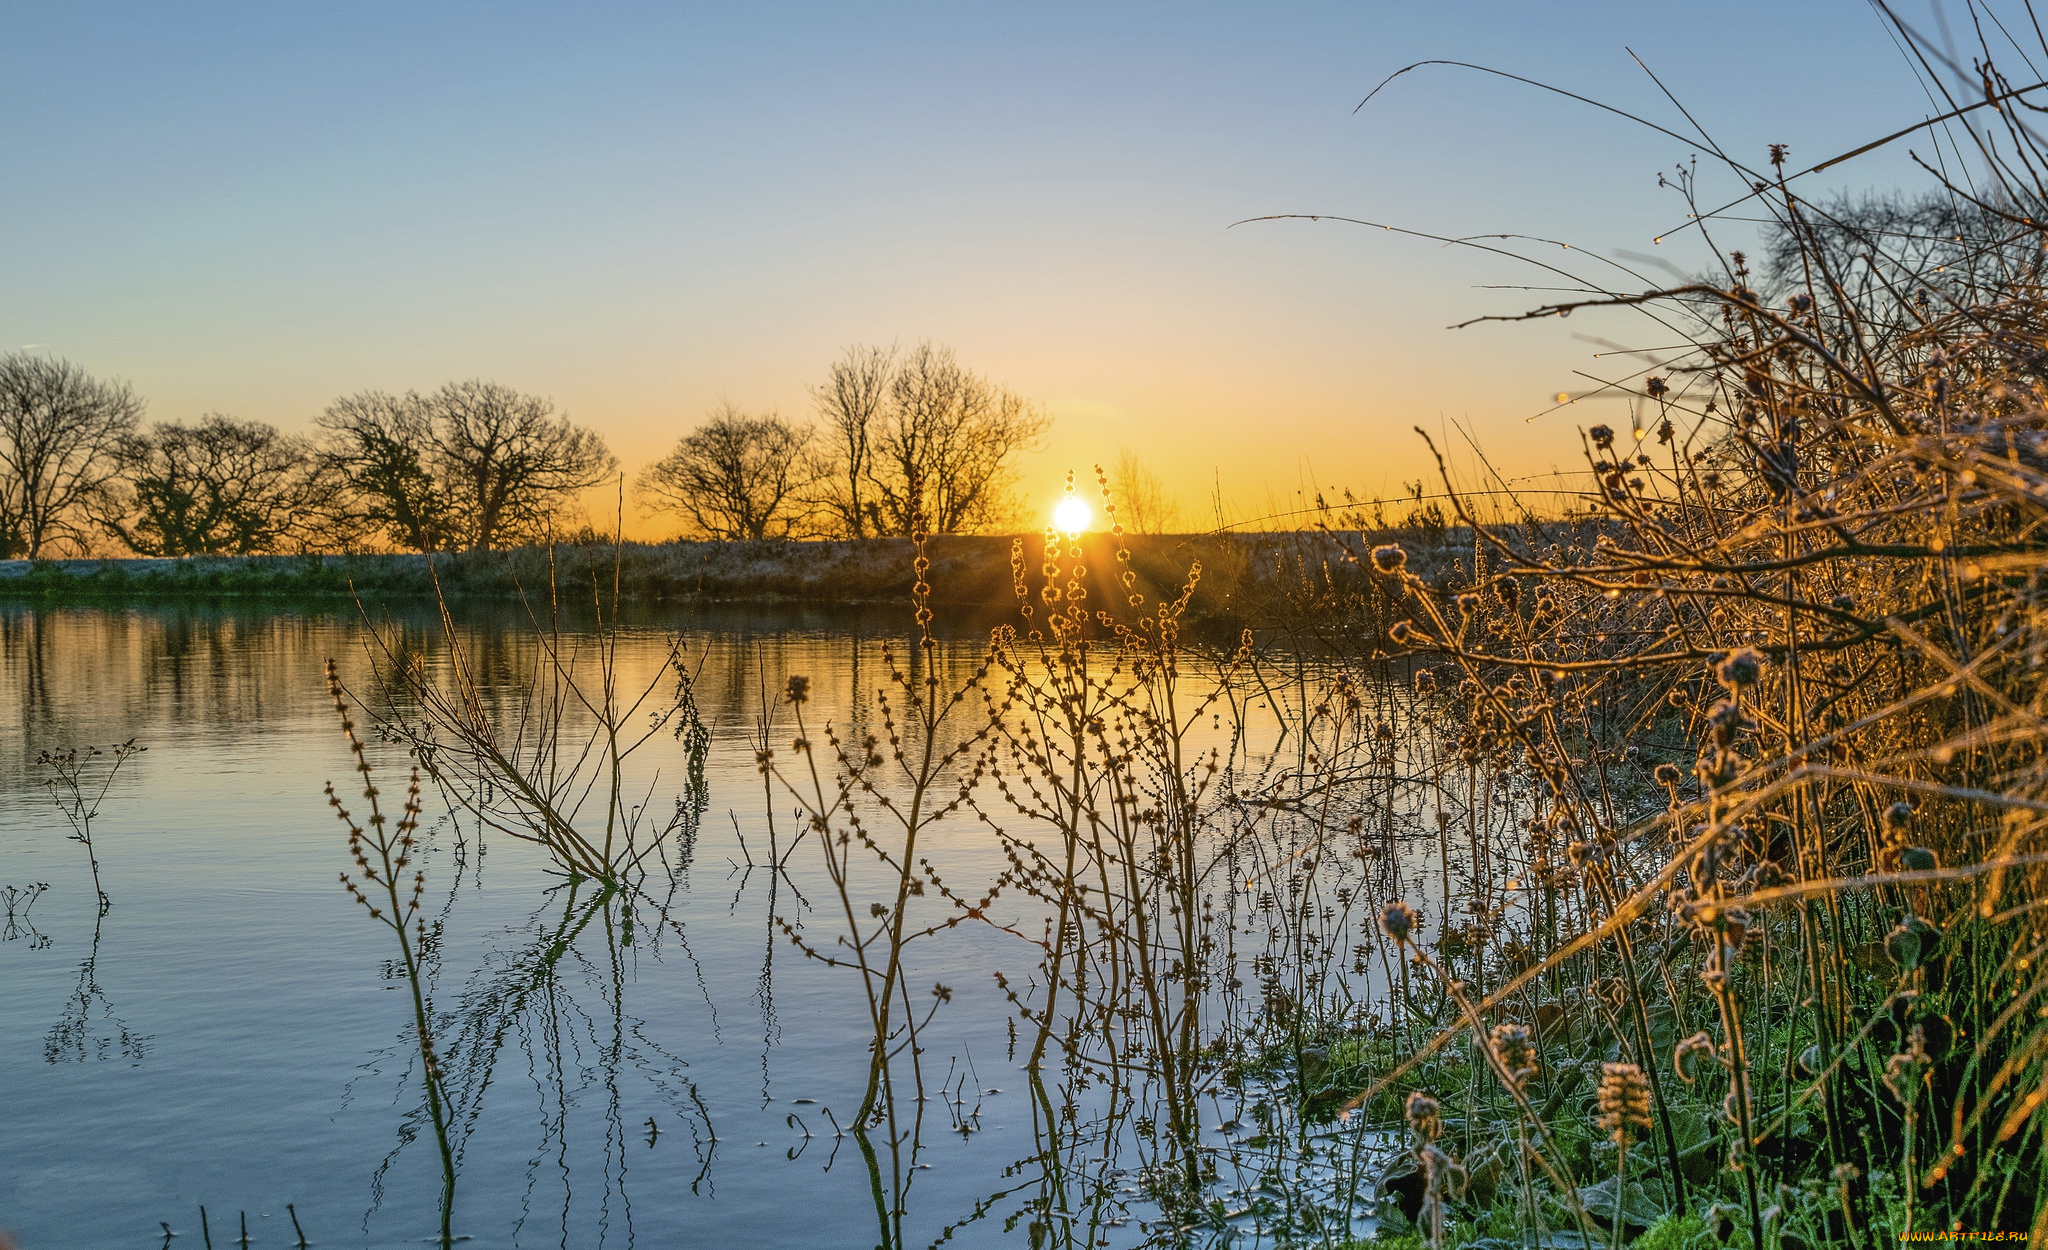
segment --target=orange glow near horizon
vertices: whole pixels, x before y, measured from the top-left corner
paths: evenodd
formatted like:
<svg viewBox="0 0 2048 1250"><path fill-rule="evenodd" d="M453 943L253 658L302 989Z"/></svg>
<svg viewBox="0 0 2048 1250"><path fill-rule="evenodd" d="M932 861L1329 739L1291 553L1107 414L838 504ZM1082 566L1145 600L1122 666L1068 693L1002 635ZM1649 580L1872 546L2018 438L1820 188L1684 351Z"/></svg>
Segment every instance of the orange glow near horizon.
<svg viewBox="0 0 2048 1250"><path fill-rule="evenodd" d="M590 19L518 0L495 8L488 56L463 8L419 5L402 24L373 6L273 6L263 22L152 5L108 42L88 6L22 5L0 46L0 91L36 129L18 159L0 292L0 354L26 350L132 386L152 421L191 422L216 412L309 436L337 398L485 378L538 397L604 438L625 476L584 493L558 524L662 542L689 528L634 490L641 473L727 405L809 427L827 451L817 392L849 345L943 345L969 370L1042 408L1053 424L999 469L1017 488L981 527L1010 534L1046 525L1065 471L1133 456L1161 517L1119 501L1125 527L1282 530L1323 523L1318 501L1400 520L1416 483L1439 490L1439 455L1461 485L1519 491L1510 508L1579 505L1582 426L1629 430L1642 390L1614 350L1676 341L1634 307L1475 326L1474 316L1516 316L1549 298L1515 286L1560 267L1605 290L1620 249L1643 250L1688 282L1765 228L1744 218L1674 230L1687 205L1652 174L1672 158L1668 133L1594 119L1580 104L1495 79L1480 96L1446 66L1402 77L1357 112L1367 81L1434 57L1507 66L1623 103L1648 85L1615 43L1685 49L1696 66L1738 54L1773 93L1723 93L1720 127L1758 153L1796 117L1813 155L1847 150L1923 108L1881 20L1848 20L1831 5L1749 7L1775 34L1760 45L1735 18L1702 25L1688 6L1561 6L1536 22L1525 5L1192 6L1176 13L1169 55L1153 18L1122 6L962 7L941 23L913 5L796 23L766 6L636 6ZM1809 203L1925 179L1903 142L1801 179ZM377 93L336 110L367 57L384 58ZM1746 177L1719 170L1688 194L1748 196Z"/></svg>

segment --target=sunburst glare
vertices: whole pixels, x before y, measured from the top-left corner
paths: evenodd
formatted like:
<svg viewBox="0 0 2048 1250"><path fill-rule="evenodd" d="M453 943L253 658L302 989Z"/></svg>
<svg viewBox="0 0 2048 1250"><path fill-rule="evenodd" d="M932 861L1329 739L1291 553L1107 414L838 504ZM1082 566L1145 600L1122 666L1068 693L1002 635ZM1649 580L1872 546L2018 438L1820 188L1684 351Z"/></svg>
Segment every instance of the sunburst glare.
<svg viewBox="0 0 2048 1250"><path fill-rule="evenodd" d="M1084 500L1070 493L1062 498L1053 508L1052 521L1055 528L1071 537L1088 529L1092 521L1092 510Z"/></svg>

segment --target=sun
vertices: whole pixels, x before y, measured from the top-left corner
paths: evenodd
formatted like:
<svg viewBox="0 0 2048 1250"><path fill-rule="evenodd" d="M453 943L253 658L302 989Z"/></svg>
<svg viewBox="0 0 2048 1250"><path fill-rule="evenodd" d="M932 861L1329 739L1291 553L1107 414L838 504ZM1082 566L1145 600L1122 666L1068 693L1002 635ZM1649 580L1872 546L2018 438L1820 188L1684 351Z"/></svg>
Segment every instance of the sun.
<svg viewBox="0 0 2048 1250"><path fill-rule="evenodd" d="M1092 521L1092 511L1085 501L1069 493L1053 508L1052 521L1053 527L1071 537L1088 529Z"/></svg>

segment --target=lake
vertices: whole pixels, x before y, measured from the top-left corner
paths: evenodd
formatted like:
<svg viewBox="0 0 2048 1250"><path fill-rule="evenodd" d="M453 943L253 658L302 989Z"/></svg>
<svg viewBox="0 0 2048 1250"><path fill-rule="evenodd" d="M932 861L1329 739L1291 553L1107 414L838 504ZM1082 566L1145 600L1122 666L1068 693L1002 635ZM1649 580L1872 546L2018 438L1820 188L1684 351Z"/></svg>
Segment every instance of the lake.
<svg viewBox="0 0 2048 1250"><path fill-rule="evenodd" d="M454 1168L451 1232L477 1246L1073 1244L1259 1243L1289 1220L1336 1241L1373 1225L1355 1180L1387 1138L1360 1125L1287 1121L1260 1071L1224 1074L1211 1044L1282 1003L1367 1000L1380 971L1344 948L1369 926L1363 860L1335 854L1317 878L1314 799L1262 806L1315 758L1306 661L1281 657L1210 704L1228 656L1182 656L1183 770L1209 787L1194 798L1235 841L1183 880L1209 970L1156 1009L1191 1029L1164 1043L1132 1006L1169 977L1112 950L1143 913L1165 933L1184 917L1137 882L1071 886L1073 942L1127 997L1060 1016L1035 1072L1030 1061L1058 895L1018 864L1059 833L1031 831L1031 754L1060 773L1050 740L1017 735L1032 719L999 665L939 730L939 749L962 748L930 804L974 796L922 830L911 929L933 929L903 949L888 1090L861 1135L851 1131L874 1065L870 1001L845 940L891 900L889 800L910 797L892 760L849 789L880 852L856 844L843 894L807 814L788 678L809 678L804 726L834 794L827 740L919 743L905 693L956 689L986 663L987 631L961 626L920 651L907 610L628 611L610 632L581 621L556 636L512 606L461 610L446 628L429 608L364 619L352 611L0 608L0 890L9 907L0 960L0 1079L7 1091L0 1222L24 1247L219 1244L297 1245L385 1247L436 1242L444 1191L406 977L394 936L343 888L349 842L322 789L330 779L361 820L359 785L322 674L329 658L364 711L409 714L376 677L393 660L445 678L459 654L488 715L510 725L546 681L548 645L592 675L604 655L623 690L653 692L635 727L683 691L687 708L630 757L625 791L648 853L636 886L618 891L564 873L547 849L487 826L428 781L415 868L424 873L416 940L446 1095ZM39 754L132 741L90 823L104 909ZM387 812L402 802L407 752L359 713ZM1304 881L1324 936L1291 931L1272 907L1274 872ZM88 801L115 757L78 765ZM570 767L588 720L564 713ZM1139 786L1117 803L1163 804ZM1291 965L1296 998L1270 983ZM763 743L783 779L763 778Z"/></svg>

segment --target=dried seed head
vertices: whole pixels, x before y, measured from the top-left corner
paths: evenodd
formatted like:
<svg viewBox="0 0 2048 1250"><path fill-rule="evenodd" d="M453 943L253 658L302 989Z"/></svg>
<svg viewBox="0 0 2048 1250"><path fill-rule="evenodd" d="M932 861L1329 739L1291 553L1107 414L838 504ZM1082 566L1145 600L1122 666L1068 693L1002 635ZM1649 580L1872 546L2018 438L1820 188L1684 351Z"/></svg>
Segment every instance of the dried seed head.
<svg viewBox="0 0 2048 1250"><path fill-rule="evenodd" d="M1499 1024L1491 1030L1491 1041L1495 1055L1514 1082L1518 1084L1537 1070L1537 1056L1531 1030L1523 1024Z"/></svg>
<svg viewBox="0 0 2048 1250"><path fill-rule="evenodd" d="M1597 1097L1599 1127L1611 1134L1617 1145L1625 1149L1632 1139L1634 1129L1651 1129L1651 1093L1648 1080L1638 1065L1629 1063L1602 1063L1602 1077Z"/></svg>
<svg viewBox="0 0 2048 1250"><path fill-rule="evenodd" d="M1371 558L1375 567L1382 573L1391 575L1399 573L1405 566L1407 557L1404 549L1398 544L1385 544L1372 548Z"/></svg>
<svg viewBox="0 0 2048 1250"><path fill-rule="evenodd" d="M786 697L788 702L792 704L801 704L807 701L809 696L810 680L807 676L793 675L788 678L786 688Z"/></svg>
<svg viewBox="0 0 2048 1250"><path fill-rule="evenodd" d="M1386 905L1381 914L1381 921L1384 931L1398 943L1406 943L1420 924L1420 917L1407 903L1397 900Z"/></svg>
<svg viewBox="0 0 2048 1250"><path fill-rule="evenodd" d="M1405 1103L1405 1116L1409 1127L1425 1140L1434 1140L1442 1131L1439 1100L1428 1094L1418 1090L1410 1092Z"/></svg>
<svg viewBox="0 0 2048 1250"><path fill-rule="evenodd" d="M1755 684L1759 677L1765 658L1761 653L1752 648L1745 647L1730 653L1719 661L1715 668L1716 679L1725 687L1732 691Z"/></svg>

